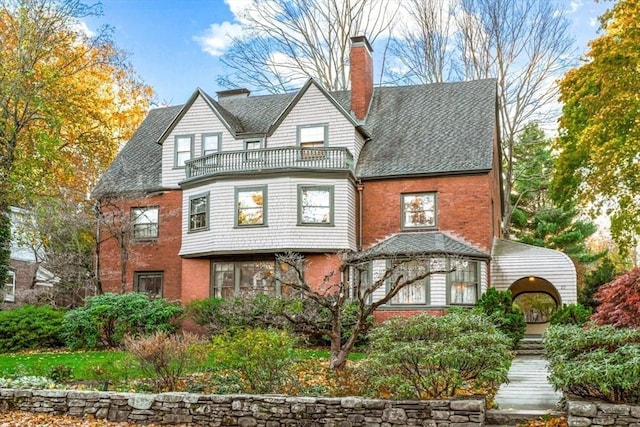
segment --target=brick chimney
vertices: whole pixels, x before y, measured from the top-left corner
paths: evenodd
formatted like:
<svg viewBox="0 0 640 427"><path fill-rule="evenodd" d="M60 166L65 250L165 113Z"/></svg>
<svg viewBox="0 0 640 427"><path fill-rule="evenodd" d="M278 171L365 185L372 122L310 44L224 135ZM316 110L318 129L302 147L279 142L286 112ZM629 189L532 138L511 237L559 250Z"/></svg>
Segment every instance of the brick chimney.
<svg viewBox="0 0 640 427"><path fill-rule="evenodd" d="M372 48L365 36L356 36L351 38L350 63L351 99L351 109L357 119L362 120L366 117L373 93L373 67Z"/></svg>

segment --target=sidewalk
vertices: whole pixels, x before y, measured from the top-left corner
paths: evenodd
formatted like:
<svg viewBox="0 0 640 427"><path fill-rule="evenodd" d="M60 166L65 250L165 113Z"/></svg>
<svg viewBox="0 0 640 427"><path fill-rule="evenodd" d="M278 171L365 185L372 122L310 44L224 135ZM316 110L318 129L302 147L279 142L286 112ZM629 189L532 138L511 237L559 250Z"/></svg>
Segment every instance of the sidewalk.
<svg viewBox="0 0 640 427"><path fill-rule="evenodd" d="M547 380L547 361L541 356L517 356L513 361L508 374L510 383L502 385L497 394L495 400L500 410L519 410L552 411L556 409L556 404L562 396L561 392L556 392Z"/></svg>

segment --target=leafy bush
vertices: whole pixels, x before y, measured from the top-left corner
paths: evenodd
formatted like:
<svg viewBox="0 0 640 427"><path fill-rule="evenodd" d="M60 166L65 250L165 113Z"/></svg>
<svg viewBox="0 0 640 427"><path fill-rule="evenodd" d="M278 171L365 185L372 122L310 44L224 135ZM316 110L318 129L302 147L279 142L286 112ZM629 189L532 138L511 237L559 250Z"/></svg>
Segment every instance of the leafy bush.
<svg viewBox="0 0 640 427"><path fill-rule="evenodd" d="M280 298L262 294L249 298L212 298L191 302L187 308L187 314L198 324L206 327L212 334L218 332L236 328L276 328L290 331L298 335L303 341L319 345L325 345L329 342L328 338L316 330L321 329L330 329L331 317L328 311L306 298L290 297ZM358 311L356 302L348 302L342 309L341 318L343 335L342 339L347 340L357 319ZM308 321L304 325L296 324L294 319L311 319L315 328L308 328ZM372 318L368 320L369 329L373 324ZM367 336L362 336L360 343L364 342Z"/></svg>
<svg viewBox="0 0 640 427"><path fill-rule="evenodd" d="M609 325L585 328L575 325L549 326L544 335L545 354L549 364L549 380L556 388L579 397L600 399L615 402L640 403L640 330L621 328L617 329Z"/></svg>
<svg viewBox="0 0 640 427"><path fill-rule="evenodd" d="M596 269L586 274L584 287L578 294L578 302L593 312L599 303L593 298L601 286L614 280L616 273L616 266L610 257L606 257L601 260Z"/></svg>
<svg viewBox="0 0 640 427"><path fill-rule="evenodd" d="M580 304L576 304L566 305L566 304L561 307L558 307L552 314L550 318L550 325L576 325L581 326L588 322L592 313L590 308L587 308Z"/></svg>
<svg viewBox="0 0 640 427"><path fill-rule="evenodd" d="M59 364L54 366L49 369L47 376L49 378L53 381L57 383L70 380L73 376L73 369L63 364Z"/></svg>
<svg viewBox="0 0 640 427"><path fill-rule="evenodd" d="M202 365L206 358L206 354L195 335L188 334L176 335L162 331L158 331L151 335L144 337L135 337L127 336L124 340L125 349L134 356L143 372L148 376L154 378L156 392L177 390L180 377L188 370Z"/></svg>
<svg viewBox="0 0 640 427"><path fill-rule="evenodd" d="M239 388L237 392L261 394L266 393L286 393L295 376L293 367L298 359L295 352L296 339L286 331L280 330L252 329L238 329L215 336L211 343L212 349L215 353L216 360L226 368L233 381Z"/></svg>
<svg viewBox="0 0 640 427"><path fill-rule="evenodd" d="M594 299L600 302L592 318L597 324L604 325L608 324L618 327L640 328L640 267L636 267L621 275L611 282L601 286L594 296Z"/></svg>
<svg viewBox="0 0 640 427"><path fill-rule="evenodd" d="M451 312L444 316L432 316L424 314L409 318L393 319L370 331L370 350L363 366L373 387L369 391L375 395L389 395L394 398L430 399L452 396L463 390L491 389L490 394L495 394L500 384L506 382L511 361L510 340L494 326L490 319L483 315L466 312Z"/></svg>
<svg viewBox="0 0 640 427"><path fill-rule="evenodd" d="M63 336L67 346L73 349L86 348L93 349L101 347L116 347L121 346L125 335L144 335L159 331L174 332L178 326L176 320L184 311L179 305L171 303L164 299L150 299L146 294L138 293L117 294L107 293L89 299L84 307L78 308L68 312L64 317L63 328Z"/></svg>
<svg viewBox="0 0 640 427"><path fill-rule="evenodd" d="M65 311L51 308L50 306L42 306L27 305L9 310L0 311L0 352L11 352L29 349L60 347L64 345L61 336L63 319Z"/></svg>
<svg viewBox="0 0 640 427"><path fill-rule="evenodd" d="M515 349L518 343L524 336L526 328L526 324L523 313L519 307L513 303L512 296L510 291L500 291L491 286L481 297L476 304L476 310L488 316L497 328L511 339L511 348Z"/></svg>

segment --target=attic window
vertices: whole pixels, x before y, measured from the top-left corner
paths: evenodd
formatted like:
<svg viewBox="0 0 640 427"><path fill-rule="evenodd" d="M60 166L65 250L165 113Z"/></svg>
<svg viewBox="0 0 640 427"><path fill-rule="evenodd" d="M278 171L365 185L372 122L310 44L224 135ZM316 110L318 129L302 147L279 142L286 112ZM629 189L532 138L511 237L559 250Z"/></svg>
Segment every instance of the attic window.
<svg viewBox="0 0 640 427"><path fill-rule="evenodd" d="M326 157L326 152L321 149L326 147L328 142L328 124L321 124L319 125L308 125L298 126L297 133L298 144L302 150L301 151L301 158L306 159L311 158ZM319 150L315 148L321 148Z"/></svg>
<svg viewBox="0 0 640 427"><path fill-rule="evenodd" d="M213 133L209 134L202 134L202 155L204 156L215 153L220 152L221 133Z"/></svg>

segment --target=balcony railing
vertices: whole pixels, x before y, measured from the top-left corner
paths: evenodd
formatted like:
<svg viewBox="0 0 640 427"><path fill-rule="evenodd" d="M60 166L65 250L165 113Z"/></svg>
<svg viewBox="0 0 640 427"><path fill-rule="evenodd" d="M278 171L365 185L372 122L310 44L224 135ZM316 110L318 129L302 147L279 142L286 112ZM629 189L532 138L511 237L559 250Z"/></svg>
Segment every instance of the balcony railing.
<svg viewBox="0 0 640 427"><path fill-rule="evenodd" d="M322 171L352 171L354 166L353 157L347 148L316 148L282 147L276 148L214 153L185 162L187 179L197 177L220 174L244 173L248 172L290 169Z"/></svg>

